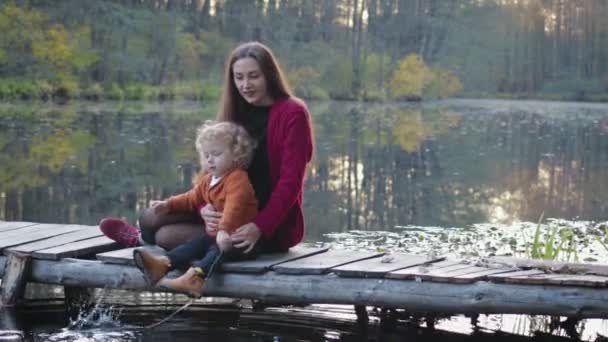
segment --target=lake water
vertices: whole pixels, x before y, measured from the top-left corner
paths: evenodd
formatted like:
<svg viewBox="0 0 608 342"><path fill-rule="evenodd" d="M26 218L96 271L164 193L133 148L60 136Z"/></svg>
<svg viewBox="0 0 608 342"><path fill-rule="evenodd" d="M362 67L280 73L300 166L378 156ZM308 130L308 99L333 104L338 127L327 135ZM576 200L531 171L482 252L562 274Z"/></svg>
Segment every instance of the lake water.
<svg viewBox="0 0 608 342"><path fill-rule="evenodd" d="M538 221L543 216L542 230L573 229L577 253L561 254L580 261L608 262L608 252L599 242L608 219L608 104L594 104L532 101L452 100L422 104L369 104L327 101L310 103L316 138L316 156L310 166L305 189L306 242L313 245L331 245L335 248L398 251L418 254L433 253L472 258L490 255L526 256L526 242L530 242ZM138 211L152 201L189 189L199 163L192 143L197 125L214 116L215 104L185 103L103 103L77 102L62 106L44 103L0 104L0 220L95 224L104 216L123 216L134 222ZM248 340L254 336L260 340L345 340L359 337L349 309L325 306L261 313L229 307L218 310L229 316L240 311L239 329L229 324L216 329L205 319L200 328L196 312L208 312L205 305L173 322L185 336L208 334L236 331L230 341ZM543 326L530 317L502 315L479 318L486 329L529 335ZM454 317L440 321L439 329L470 334L472 329L465 318ZM47 329L29 328L38 339L73 338L56 333L66 322L42 324ZM608 334L606 321L588 320L582 330L584 339L592 339L599 333ZM156 310L143 310L150 314L132 316L137 320L153 320L167 312ZM133 331L133 340L155 340L152 336ZM309 331L333 333L308 336ZM287 332L281 323L286 314ZM421 334L417 327L407 333ZM45 317L35 310L29 314ZM121 334L130 329L118 327Z"/></svg>

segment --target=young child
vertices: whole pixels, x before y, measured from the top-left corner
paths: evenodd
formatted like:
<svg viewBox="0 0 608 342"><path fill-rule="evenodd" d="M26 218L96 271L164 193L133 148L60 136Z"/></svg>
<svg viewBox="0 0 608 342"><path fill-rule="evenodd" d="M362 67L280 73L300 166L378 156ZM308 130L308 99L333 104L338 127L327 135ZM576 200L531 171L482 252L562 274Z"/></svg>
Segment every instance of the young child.
<svg viewBox="0 0 608 342"><path fill-rule="evenodd" d="M243 127L231 122L223 122L215 123L208 121L197 130L196 147L200 157L203 176L199 176L193 189L185 193L171 197L165 200L152 202L152 207L157 213L162 214L175 211L198 211L207 204L211 204L216 210L223 213L218 225L217 234L207 234L192 239L173 249L165 256L154 256L143 248L134 249L134 261L152 285L160 281L159 285L200 297L205 278L220 261L224 252L231 248L230 234L242 225L253 221L257 213L257 202L252 185L245 170L252 157L255 144ZM163 276L173 268L188 269L182 276L172 279Z"/></svg>

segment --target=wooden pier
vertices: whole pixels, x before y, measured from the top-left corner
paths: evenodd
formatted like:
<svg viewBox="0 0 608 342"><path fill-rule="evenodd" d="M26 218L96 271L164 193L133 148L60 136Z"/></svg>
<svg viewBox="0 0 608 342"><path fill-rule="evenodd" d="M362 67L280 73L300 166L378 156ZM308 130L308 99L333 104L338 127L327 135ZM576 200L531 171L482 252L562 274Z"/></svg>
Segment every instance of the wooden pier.
<svg viewBox="0 0 608 342"><path fill-rule="evenodd" d="M332 250L325 248L296 247L284 254L263 255L257 260L223 264L221 272L215 274L205 283L204 295L254 299L269 303L307 303L352 304L359 308L366 306L400 309L419 314L465 314L506 313L554 315L580 318L608 318L608 266L591 264L569 264L497 257L472 263L467 261L400 254L387 254L379 252ZM162 289L148 287L142 275L132 262L132 249L118 249L115 243L103 236L96 226L45 224L26 222L0 222L0 275L2 279L2 306L19 305L26 281L62 285L67 289L80 288L113 288L140 291L166 291ZM148 247L159 253L164 253L159 247Z"/></svg>

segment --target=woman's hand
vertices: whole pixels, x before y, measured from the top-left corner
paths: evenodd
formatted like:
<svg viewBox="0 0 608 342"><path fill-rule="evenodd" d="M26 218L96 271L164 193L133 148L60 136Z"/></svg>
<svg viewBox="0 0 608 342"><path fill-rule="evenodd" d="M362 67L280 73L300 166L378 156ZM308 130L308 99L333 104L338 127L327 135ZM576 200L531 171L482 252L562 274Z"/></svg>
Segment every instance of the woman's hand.
<svg viewBox="0 0 608 342"><path fill-rule="evenodd" d="M151 201L151 208L153 208L155 214L159 215L163 215L168 213L169 211L169 205L167 201L162 201L154 200L156 201Z"/></svg>
<svg viewBox="0 0 608 342"><path fill-rule="evenodd" d="M200 209L200 215L205 223L205 230L207 234L211 236L215 236L218 230L218 225L222 215L222 213L215 210L215 209L210 203Z"/></svg>
<svg viewBox="0 0 608 342"><path fill-rule="evenodd" d="M247 247L243 253L247 253L250 252L261 237L262 233L258 226L254 223L248 223L238 228L231 236L232 242L234 247L238 248L242 248Z"/></svg>

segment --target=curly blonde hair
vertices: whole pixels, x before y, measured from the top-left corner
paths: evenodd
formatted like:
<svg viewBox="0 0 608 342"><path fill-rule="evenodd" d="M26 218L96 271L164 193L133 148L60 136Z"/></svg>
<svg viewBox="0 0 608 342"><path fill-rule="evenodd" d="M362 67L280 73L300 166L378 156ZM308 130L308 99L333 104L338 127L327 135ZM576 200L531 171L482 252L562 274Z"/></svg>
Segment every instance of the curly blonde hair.
<svg viewBox="0 0 608 342"><path fill-rule="evenodd" d="M203 148L211 145L222 144L229 147L234 157L235 168L239 168L246 169L253 157L253 152L256 146L256 142L248 133L243 126L237 124L232 122L220 122L208 120L197 129L195 144L196 149L199 154L203 173L206 171L206 159L203 155Z"/></svg>

